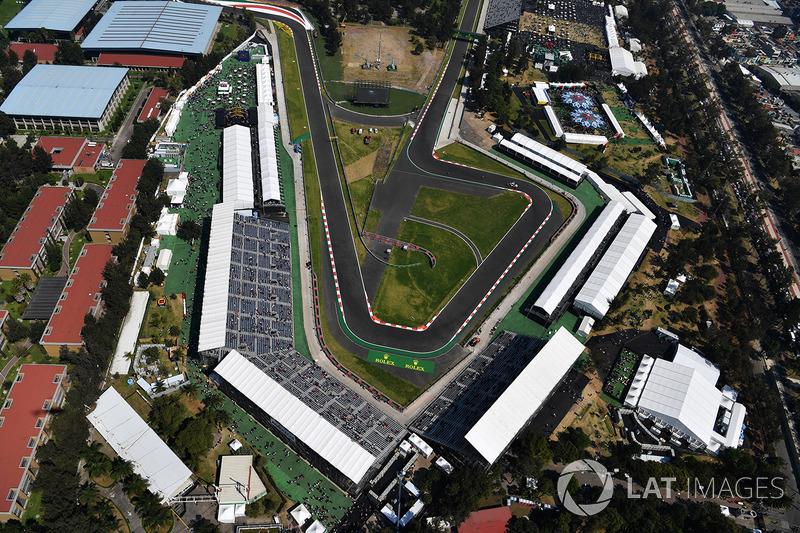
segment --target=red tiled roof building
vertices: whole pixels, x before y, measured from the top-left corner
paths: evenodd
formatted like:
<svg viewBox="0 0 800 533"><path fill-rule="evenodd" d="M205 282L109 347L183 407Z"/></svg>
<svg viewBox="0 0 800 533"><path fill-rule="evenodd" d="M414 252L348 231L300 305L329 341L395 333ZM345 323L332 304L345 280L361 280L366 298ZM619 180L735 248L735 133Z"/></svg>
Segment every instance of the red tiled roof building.
<svg viewBox="0 0 800 533"><path fill-rule="evenodd" d="M101 291L103 284L103 270L112 256L113 244L85 244L81 251L65 287L45 329L40 344L50 356L58 356L61 346L66 345L70 350L77 351L84 343L80 333L87 313L97 317L102 311Z"/></svg>
<svg viewBox="0 0 800 533"><path fill-rule="evenodd" d="M69 385L66 365L57 365L26 364L21 366L0 412L0 441L3 447L3 452L0 456L0 522L5 522L11 519L21 519L30 497L31 486L37 475L39 467L35 457L38 446L46 443L50 439L49 430L52 409L62 407Z"/></svg>
<svg viewBox="0 0 800 533"><path fill-rule="evenodd" d="M135 211L136 188L147 160L122 159L118 164L100 200L87 228L93 242L98 243L110 242L116 244L125 239L130 221Z"/></svg>
<svg viewBox="0 0 800 533"><path fill-rule="evenodd" d="M76 173L94 173L99 159L105 152L106 144L93 142L86 138L66 137L56 137L44 136L39 139L37 145L50 155L52 160L52 169L57 170L71 170Z"/></svg>
<svg viewBox="0 0 800 533"><path fill-rule="evenodd" d="M45 244L56 240L63 230L63 216L66 205L73 197L73 190L68 187L52 187L42 186L37 192L6 243L0 251L0 279L7 280L24 273L28 273L36 279L45 267L46 261Z"/></svg>

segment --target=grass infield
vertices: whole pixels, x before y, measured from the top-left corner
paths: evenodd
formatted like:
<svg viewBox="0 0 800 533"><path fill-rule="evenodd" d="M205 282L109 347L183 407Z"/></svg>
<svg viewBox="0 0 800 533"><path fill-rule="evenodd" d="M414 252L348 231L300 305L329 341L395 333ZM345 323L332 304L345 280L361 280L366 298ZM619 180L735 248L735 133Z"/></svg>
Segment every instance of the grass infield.
<svg viewBox="0 0 800 533"><path fill-rule="evenodd" d="M433 188L421 187L417 196L412 215L445 224L465 234L478 248L485 259L522 214L529 201L523 196L514 192L506 191L487 199Z"/></svg>
<svg viewBox="0 0 800 533"><path fill-rule="evenodd" d="M426 324L451 298L475 269L477 265L471 250L463 240L451 232L425 224L407 220L402 223L397 239L418 245L431 251L436 258L436 266L432 269L425 254L394 248L389 262L398 265L421 264L407 268L397 267L386 268L376 296L373 308L376 315L384 321L414 327Z"/></svg>

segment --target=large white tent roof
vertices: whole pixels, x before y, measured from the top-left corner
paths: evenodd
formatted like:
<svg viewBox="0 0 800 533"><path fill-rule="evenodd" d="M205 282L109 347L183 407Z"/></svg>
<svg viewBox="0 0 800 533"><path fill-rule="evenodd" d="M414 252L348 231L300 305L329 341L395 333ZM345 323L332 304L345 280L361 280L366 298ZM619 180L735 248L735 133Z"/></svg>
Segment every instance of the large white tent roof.
<svg viewBox="0 0 800 533"><path fill-rule="evenodd" d="M274 123L270 120L262 119L261 107L259 113L258 135L259 139L259 153L261 176L262 202L281 201L280 188L280 181L278 171L278 158L276 149ZM268 106L262 106L266 110Z"/></svg>
<svg viewBox="0 0 800 533"><path fill-rule="evenodd" d="M597 219L590 228L536 301L534 306L541 309L549 316L556 310L591 259L597 252L602 242L607 237L624 210L624 206L619 202L613 201L606 205Z"/></svg>
<svg viewBox="0 0 800 533"><path fill-rule="evenodd" d="M525 425L538 411L584 350L584 346L566 329L562 327L553 336L464 437L490 464L494 463Z"/></svg>
<svg viewBox="0 0 800 533"><path fill-rule="evenodd" d="M216 373L325 460L355 483L359 483L375 461L375 457L275 381L234 349L215 368Z"/></svg>
<svg viewBox="0 0 800 533"><path fill-rule="evenodd" d="M218 495L218 501L222 504L244 504L252 502L265 493L267 489L254 468L252 455L229 455L221 457L220 473L217 485L220 489Z"/></svg>
<svg viewBox="0 0 800 533"><path fill-rule="evenodd" d="M653 414L707 445L710 441L721 401L721 392L696 369L661 359L655 359L647 381L640 395L637 407Z"/></svg>
<svg viewBox="0 0 800 533"><path fill-rule="evenodd" d="M612 70L612 75L633 76L637 79L643 76L647 75L647 67L643 62L634 60L633 56L630 51L620 47L609 48L609 53Z"/></svg>
<svg viewBox="0 0 800 533"><path fill-rule="evenodd" d="M289 513L297 523L301 526L305 524L312 516L304 504L300 504L293 508Z"/></svg>
<svg viewBox="0 0 800 533"><path fill-rule="evenodd" d="M583 310L598 319L602 318L608 311L612 302L624 285L628 277L636 266L638 260L656 229L656 224L645 216L637 213L630 216L601 259L575 298L575 306Z"/></svg>
<svg viewBox="0 0 800 533"><path fill-rule="evenodd" d="M206 270L202 311L198 344L198 351L202 351L220 348L225 345L226 324L233 228L234 222L234 204L230 202L215 204L212 210L212 218L208 249L208 257Z"/></svg>
<svg viewBox="0 0 800 533"><path fill-rule="evenodd" d="M515 133L510 140L504 140L500 142L500 146L532 160L538 164L547 167L564 179L576 185L585 177L594 173L585 165L542 144L520 133Z"/></svg>
<svg viewBox="0 0 800 533"><path fill-rule="evenodd" d="M673 363L692 368L700 372L703 377L713 385L718 381L720 374L720 369L707 359L691 349L678 343L675 355L673 358Z"/></svg>
<svg viewBox="0 0 800 533"><path fill-rule="evenodd" d="M254 206L254 195L250 132L249 128L239 125L228 126L223 131L223 141L222 198L224 202L233 202L236 210L252 210Z"/></svg>
<svg viewBox="0 0 800 533"><path fill-rule="evenodd" d="M149 490L166 501L191 486L191 471L120 395L113 387L105 391L98 399L95 409L87 415L89 421L120 457L131 462L136 473L149 481Z"/></svg>

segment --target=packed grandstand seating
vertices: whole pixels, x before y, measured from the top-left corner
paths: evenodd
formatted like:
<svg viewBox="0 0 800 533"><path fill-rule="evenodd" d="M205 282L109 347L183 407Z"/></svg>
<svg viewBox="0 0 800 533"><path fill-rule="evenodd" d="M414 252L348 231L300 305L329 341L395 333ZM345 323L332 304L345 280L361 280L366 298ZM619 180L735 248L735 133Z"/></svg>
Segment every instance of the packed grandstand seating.
<svg viewBox="0 0 800 533"><path fill-rule="evenodd" d="M405 431L402 426L379 410L375 408L336 378L326 372L318 365L291 348L264 356L253 356L248 359L293 395L349 437L375 456L380 456L388 450Z"/></svg>
<svg viewBox="0 0 800 533"><path fill-rule="evenodd" d="M293 343L291 265L289 228L287 224L270 220L243 216L235 213L233 228L225 345L245 355L270 353L291 347Z"/></svg>
<svg viewBox="0 0 800 533"><path fill-rule="evenodd" d="M465 439L465 435L485 413L533 358L546 340L514 334L510 332L503 332L462 371L450 382L437 399L432 402L411 424L411 428L427 438L444 445L467 456L475 456L475 451Z"/></svg>

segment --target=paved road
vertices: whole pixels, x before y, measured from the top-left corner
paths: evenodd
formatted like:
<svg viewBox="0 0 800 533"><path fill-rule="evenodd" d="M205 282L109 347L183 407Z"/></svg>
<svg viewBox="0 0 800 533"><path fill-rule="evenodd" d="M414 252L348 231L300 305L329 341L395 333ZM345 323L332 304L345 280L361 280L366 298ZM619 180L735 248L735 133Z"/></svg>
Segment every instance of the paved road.
<svg viewBox="0 0 800 533"><path fill-rule="evenodd" d="M102 496L111 500L120 510L125 516L129 523L132 532L139 533L145 531L140 518L136 512L134 507L127 496L124 492L121 483L117 483L109 488L98 487Z"/></svg>
<svg viewBox="0 0 800 533"><path fill-rule="evenodd" d="M61 268L58 274L59 277L64 277L69 275L70 271L69 251L72 240L75 235L75 231L70 231L63 245L62 252L62 263Z"/></svg>
<svg viewBox="0 0 800 533"><path fill-rule="evenodd" d="M347 204L336 173L321 171L319 177L328 223L346 323L350 330L361 339L379 346L387 346L417 352L426 352L439 349L450 341L468 316L551 211L551 203L545 192L534 184L520 183L519 189L532 197L533 205L455 296L429 329L423 332L413 332L377 324L370 318L365 299L366 290L359 268L347 212ZM407 192L409 179L434 187L473 189L477 187L501 193L508 181L507 177L473 170L438 161L430 153L468 48L467 41L458 41L438 92L414 139L400 157L382 189L391 197L398 192ZM305 32L298 26L293 28L296 38L296 47L318 169L335 169L336 165L327 125L325 103L318 90L313 60ZM547 240L561 225L560 215L556 213L509 273L481 310L485 312L531 258L546 245ZM324 261L324 271L319 275L330 328L341 332L334 307L337 301L330 272L330 261L326 254ZM462 27L471 29L480 0L469 0Z"/></svg>
<svg viewBox="0 0 800 533"><path fill-rule="evenodd" d="M111 149L111 159L115 164L120 160L123 149L132 135L134 121L138 116L138 111L144 104L146 97L149 96L150 89L146 85L140 91L120 129L113 141L113 146Z"/></svg>

